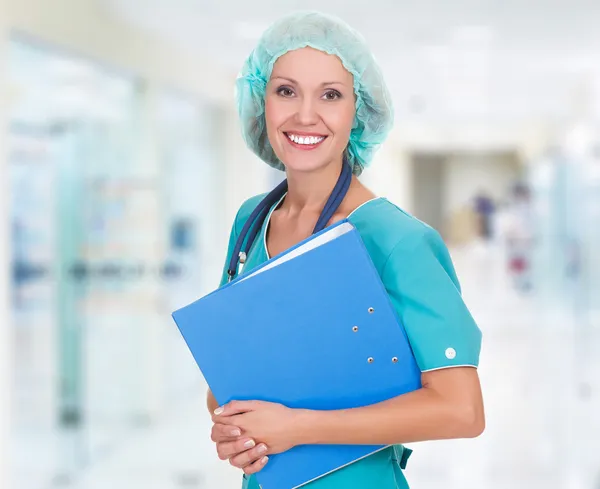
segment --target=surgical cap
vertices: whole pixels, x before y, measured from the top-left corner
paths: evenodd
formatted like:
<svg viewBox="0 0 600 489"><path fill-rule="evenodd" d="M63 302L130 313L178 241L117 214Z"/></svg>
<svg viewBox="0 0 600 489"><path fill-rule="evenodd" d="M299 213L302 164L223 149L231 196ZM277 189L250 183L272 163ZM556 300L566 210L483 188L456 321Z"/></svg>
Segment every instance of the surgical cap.
<svg viewBox="0 0 600 489"><path fill-rule="evenodd" d="M356 97L356 112L345 156L355 175L360 175L363 169L369 165L377 149L387 136L393 124L393 108L390 95L382 76L381 71L362 36L342 21L334 17L317 12L303 11L285 16L270 26L263 34L257 45L246 60L236 82L236 101L244 140L250 149L264 161L275 168L284 170L283 164L277 157L268 139L265 118L265 95L267 82L270 78L274 64L279 57L290 51L305 47L310 47L338 57L344 66L353 76L354 90Z"/></svg>

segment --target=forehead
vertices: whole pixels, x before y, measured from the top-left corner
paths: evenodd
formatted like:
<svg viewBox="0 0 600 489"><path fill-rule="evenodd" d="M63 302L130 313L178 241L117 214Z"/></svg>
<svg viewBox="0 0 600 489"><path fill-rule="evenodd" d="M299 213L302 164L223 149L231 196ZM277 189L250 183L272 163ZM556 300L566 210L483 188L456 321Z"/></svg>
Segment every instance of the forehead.
<svg viewBox="0 0 600 489"><path fill-rule="evenodd" d="M308 47L295 50L290 51L278 58L273 67L271 77L279 76L292 78L300 83L320 82L325 81L335 81L352 84L352 76L344 67L339 57Z"/></svg>

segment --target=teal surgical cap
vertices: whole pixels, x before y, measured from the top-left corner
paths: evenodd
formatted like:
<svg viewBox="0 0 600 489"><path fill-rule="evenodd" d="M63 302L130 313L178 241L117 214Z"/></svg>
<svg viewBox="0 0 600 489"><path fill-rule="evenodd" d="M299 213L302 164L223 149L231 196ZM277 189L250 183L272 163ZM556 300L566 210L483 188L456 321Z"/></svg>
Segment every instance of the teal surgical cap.
<svg viewBox="0 0 600 489"><path fill-rule="evenodd" d="M264 161L277 169L284 170L283 164L276 156L267 136L265 117L265 92L274 64L279 57L290 51L305 47L310 47L338 57L346 69L353 75L356 100L356 113L345 156L355 175L360 175L372 160L374 153L390 132L393 122L393 108L390 94L383 79L381 71L362 36L342 21L334 17L316 12L296 12L282 18L267 29L245 62L236 83L236 98L243 136L248 147Z"/></svg>

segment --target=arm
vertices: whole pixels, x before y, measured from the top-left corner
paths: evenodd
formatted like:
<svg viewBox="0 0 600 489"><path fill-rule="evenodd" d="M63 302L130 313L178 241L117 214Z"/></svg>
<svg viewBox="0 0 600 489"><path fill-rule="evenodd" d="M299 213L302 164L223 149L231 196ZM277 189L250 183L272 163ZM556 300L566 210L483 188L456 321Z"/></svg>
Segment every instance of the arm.
<svg viewBox="0 0 600 489"><path fill-rule="evenodd" d="M268 448L270 454L283 452L296 445L317 444L364 444L389 445L441 439L472 438L482 433L485 425L482 399L477 370L472 367L453 367L422 373L422 389L383 402L359 408L339 410L323 411L288 408L280 404L261 401L233 401L224 406L222 412L213 415L213 422L240 427L246 436L263 442Z"/></svg>
<svg viewBox="0 0 600 489"><path fill-rule="evenodd" d="M382 273L382 279L409 338L422 374L421 389L381 403L361 408L321 412L311 411L298 412L300 424L307 428L299 435L303 443L382 444L408 443L428 440L475 437L482 433L485 423L481 389L477 369L481 340L481 333L461 296L459 283L448 251L439 234L431 229L419 234L414 234L398 242L392 251ZM453 355L448 355L449 346L453 349Z"/></svg>
<svg viewBox="0 0 600 489"><path fill-rule="evenodd" d="M476 369L471 367L457 367L422 373L422 389L383 402L361 408L327 411L317 411L301 410L297 411L298 427L296 435L299 444L397 444L439 439L468 438L479 436L484 430L484 411L480 385Z"/></svg>

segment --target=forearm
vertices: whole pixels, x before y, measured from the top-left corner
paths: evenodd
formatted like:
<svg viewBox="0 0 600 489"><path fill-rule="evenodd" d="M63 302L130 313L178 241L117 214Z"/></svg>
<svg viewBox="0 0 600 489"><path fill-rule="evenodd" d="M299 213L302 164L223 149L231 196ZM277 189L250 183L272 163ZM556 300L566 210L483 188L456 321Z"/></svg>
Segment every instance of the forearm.
<svg viewBox="0 0 600 489"><path fill-rule="evenodd" d="M381 403L359 408L327 411L317 411L303 410L298 413L298 430L297 437L301 444L379 444L384 445L442 439L465 438L478 436L483 429L483 415L467 404L449 402L431 389L422 388L418 390Z"/></svg>

